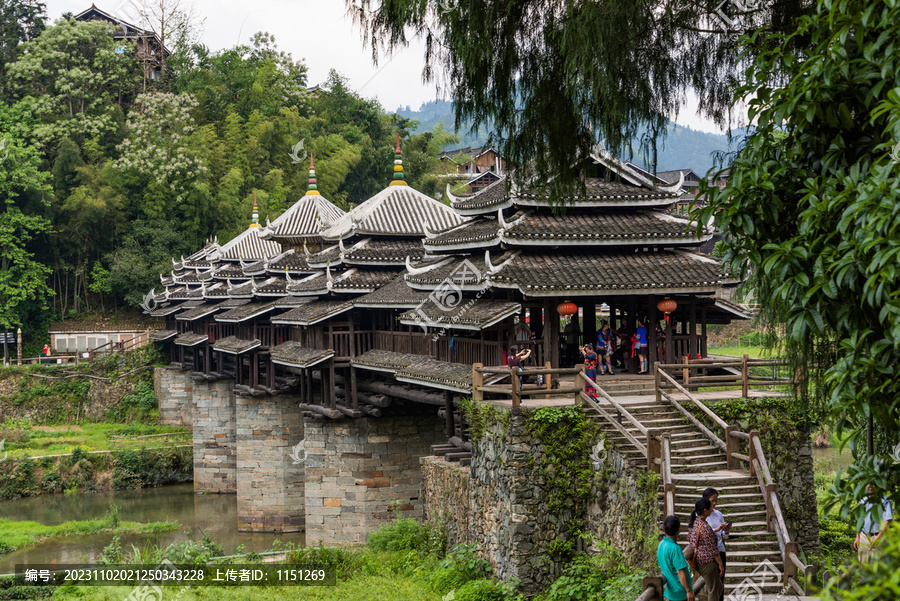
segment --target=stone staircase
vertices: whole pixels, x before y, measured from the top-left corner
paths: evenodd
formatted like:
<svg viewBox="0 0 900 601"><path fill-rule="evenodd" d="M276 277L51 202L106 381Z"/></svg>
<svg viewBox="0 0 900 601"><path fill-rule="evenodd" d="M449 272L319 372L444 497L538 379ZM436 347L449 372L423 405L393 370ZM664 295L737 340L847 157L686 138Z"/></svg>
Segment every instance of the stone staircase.
<svg viewBox="0 0 900 601"><path fill-rule="evenodd" d="M725 452L717 446L677 410L666 402L657 402L650 380L651 388L609 391L602 380L598 383L646 428L669 433L671 442L672 478L676 486L675 513L683 523L679 544L687 546L687 524L695 503L707 487L714 487L719 493L718 508L733 525L730 538L726 543L727 557L725 584L726 595L738 587L747 576L767 560L779 571L783 570L782 556L774 533L768 531L766 520L766 505L758 484L746 470L728 470ZM637 465L646 466L647 460L643 453L612 425L592 408L584 407L587 415L596 420L605 434L607 442L615 447L618 452ZM754 586L766 594L782 592L781 580L771 576L766 580L754 579ZM647 445L646 438L634 424L623 417L621 424L640 444ZM665 515L665 496L661 479L659 497L661 517ZM597 401L615 418L618 412L601 398Z"/></svg>

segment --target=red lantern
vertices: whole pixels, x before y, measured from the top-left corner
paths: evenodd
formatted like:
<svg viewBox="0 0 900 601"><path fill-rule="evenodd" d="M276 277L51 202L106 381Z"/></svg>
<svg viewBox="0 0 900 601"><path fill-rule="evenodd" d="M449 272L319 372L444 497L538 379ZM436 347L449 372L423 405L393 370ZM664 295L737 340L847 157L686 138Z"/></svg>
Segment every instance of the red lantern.
<svg viewBox="0 0 900 601"><path fill-rule="evenodd" d="M677 309L677 302L673 299L667 297L657 303L657 309L664 313L665 319L667 323L669 320L669 314L673 312Z"/></svg>
<svg viewBox="0 0 900 601"><path fill-rule="evenodd" d="M566 301L558 305L557 310L559 314L563 316L568 316L573 315L578 312L578 308L576 304L569 301Z"/></svg>

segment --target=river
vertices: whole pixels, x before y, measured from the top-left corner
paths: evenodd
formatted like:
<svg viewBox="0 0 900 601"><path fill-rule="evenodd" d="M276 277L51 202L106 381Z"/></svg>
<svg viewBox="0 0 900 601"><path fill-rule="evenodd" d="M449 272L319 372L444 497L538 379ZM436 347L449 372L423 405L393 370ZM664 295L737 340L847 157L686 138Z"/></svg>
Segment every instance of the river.
<svg viewBox="0 0 900 601"><path fill-rule="evenodd" d="M243 543L248 551L266 551L277 540L301 546L304 542L304 534L238 533L237 528L237 500L235 495L195 495L192 483L137 490L100 492L92 494L46 495L0 502L0 515L13 520L32 520L43 524L54 525L73 520L101 519L111 504L118 504L120 519L144 522L174 520L181 525L178 531L149 535L125 535L121 537L123 548L130 551L132 545L139 547L152 543L164 546L189 539L199 541L206 530L215 542L222 546L226 554L231 554ZM0 574L14 573L16 564L92 563L113 538L110 533L57 539L22 548L12 553L0 555Z"/></svg>

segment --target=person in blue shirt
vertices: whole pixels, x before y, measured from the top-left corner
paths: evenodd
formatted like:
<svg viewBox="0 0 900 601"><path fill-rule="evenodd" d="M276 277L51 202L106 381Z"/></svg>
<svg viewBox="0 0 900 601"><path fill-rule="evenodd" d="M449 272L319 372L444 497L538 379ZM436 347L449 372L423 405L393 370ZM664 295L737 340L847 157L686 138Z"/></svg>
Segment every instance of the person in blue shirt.
<svg viewBox="0 0 900 601"><path fill-rule="evenodd" d="M639 357L640 361L640 369L639 374L648 373L648 333L643 321L639 320L637 322L635 350Z"/></svg>
<svg viewBox="0 0 900 601"><path fill-rule="evenodd" d="M665 582L664 598L671 601L694 601L694 597L691 572L682 550L678 544L677 539L680 528L680 519L674 515L668 515L663 522L665 535L658 547L657 560Z"/></svg>
<svg viewBox="0 0 900 601"><path fill-rule="evenodd" d="M613 375L612 362L612 356L614 344L614 338L609 326L608 322L604 321L601 324L601 328L597 331L596 348L599 359L598 363L600 375L604 375L604 365L608 368L609 374Z"/></svg>
<svg viewBox="0 0 900 601"><path fill-rule="evenodd" d="M874 515L874 504L868 500L875 492L875 484L869 484L867 488L867 495L865 505L866 516L863 525L854 542L854 548L858 550L858 559L860 563L870 563L875 545L884 534L889 524L893 519L891 502L886 499L882 499L882 520L880 526Z"/></svg>

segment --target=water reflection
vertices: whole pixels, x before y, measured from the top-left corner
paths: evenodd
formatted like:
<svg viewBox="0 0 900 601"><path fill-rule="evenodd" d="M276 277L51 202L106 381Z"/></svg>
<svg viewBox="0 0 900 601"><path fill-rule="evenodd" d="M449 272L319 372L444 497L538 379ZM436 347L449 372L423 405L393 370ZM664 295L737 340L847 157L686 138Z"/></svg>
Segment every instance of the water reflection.
<svg viewBox="0 0 900 601"><path fill-rule="evenodd" d="M33 520L44 524L53 525L68 521L100 518L112 503L118 504L120 519L146 522L172 520L182 525L180 531L151 535L136 535L122 536L122 545L127 550L150 543L165 545L190 539L200 540L205 529L230 555L241 543L250 551L262 551L271 547L275 540L303 545L304 533L277 534L237 532L237 503L235 495L194 495L192 484L185 484L132 491L110 491L93 494L51 495L0 502L0 515L13 520ZM113 537L109 533L49 541L0 556L0 574L14 572L16 564L35 564L93 562Z"/></svg>

